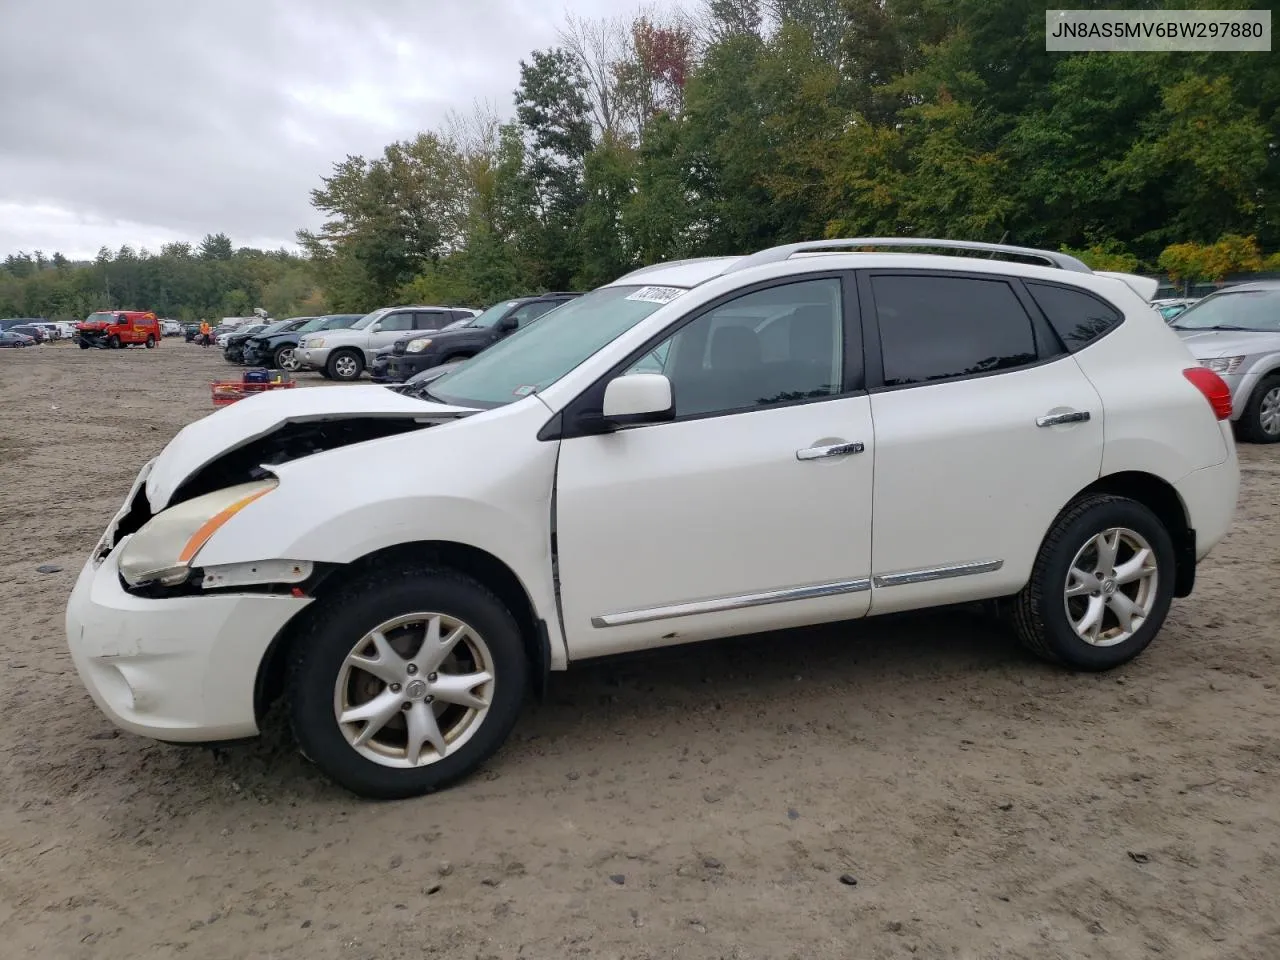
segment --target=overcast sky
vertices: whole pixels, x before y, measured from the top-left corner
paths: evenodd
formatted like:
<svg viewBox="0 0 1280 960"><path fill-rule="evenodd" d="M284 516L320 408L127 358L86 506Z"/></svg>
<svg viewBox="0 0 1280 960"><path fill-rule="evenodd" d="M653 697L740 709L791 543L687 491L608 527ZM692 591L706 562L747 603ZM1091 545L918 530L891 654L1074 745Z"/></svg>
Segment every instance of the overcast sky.
<svg viewBox="0 0 1280 960"><path fill-rule="evenodd" d="M318 222L308 203L309 190L346 154L375 154L388 143L440 125L449 109L468 110L476 100L488 100L508 116L522 58L553 43L566 9L582 17L633 13L640 0L0 0L0 256L20 250L60 251L73 259L92 257L102 245L157 248L172 240L197 240L207 232L227 232L237 246L291 246L295 230Z"/></svg>

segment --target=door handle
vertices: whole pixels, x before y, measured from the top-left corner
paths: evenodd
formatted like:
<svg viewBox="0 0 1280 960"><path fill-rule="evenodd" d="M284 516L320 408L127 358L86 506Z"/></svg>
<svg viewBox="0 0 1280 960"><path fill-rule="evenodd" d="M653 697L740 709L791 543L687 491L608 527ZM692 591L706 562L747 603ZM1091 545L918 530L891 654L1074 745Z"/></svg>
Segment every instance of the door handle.
<svg viewBox="0 0 1280 960"><path fill-rule="evenodd" d="M811 447L796 451L796 458L801 461L813 460L837 457L860 453L864 451L864 444L860 442L853 442Z"/></svg>
<svg viewBox="0 0 1280 960"><path fill-rule="evenodd" d="M1047 415L1037 418L1036 423L1038 427L1048 427L1065 424L1087 422L1092 418L1088 411L1070 411L1061 413Z"/></svg>

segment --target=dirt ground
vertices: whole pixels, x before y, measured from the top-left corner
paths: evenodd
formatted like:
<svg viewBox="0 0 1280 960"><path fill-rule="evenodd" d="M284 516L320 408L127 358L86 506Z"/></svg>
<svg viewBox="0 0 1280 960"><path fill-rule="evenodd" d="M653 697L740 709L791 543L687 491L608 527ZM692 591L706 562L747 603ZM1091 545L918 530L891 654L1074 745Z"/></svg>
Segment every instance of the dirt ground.
<svg viewBox="0 0 1280 960"><path fill-rule="evenodd" d="M167 746L116 732L83 692L64 646L63 606L80 566L141 465L184 424L211 411L207 382L228 369L216 351L169 340L156 351L83 352L65 344L0 354L0 958L86 958L702 958L1258 958L1280 957L1280 724L1276 646L1280 639L1280 449L1242 447L1244 489L1234 531L1204 566L1195 596L1177 603L1165 631L1138 662L1106 676L1075 676L1034 661L979 617L950 612L758 637L593 665L554 675L547 703L529 708L514 737L480 775L438 796L396 804L363 803L329 786L273 732L263 742L219 750Z"/></svg>

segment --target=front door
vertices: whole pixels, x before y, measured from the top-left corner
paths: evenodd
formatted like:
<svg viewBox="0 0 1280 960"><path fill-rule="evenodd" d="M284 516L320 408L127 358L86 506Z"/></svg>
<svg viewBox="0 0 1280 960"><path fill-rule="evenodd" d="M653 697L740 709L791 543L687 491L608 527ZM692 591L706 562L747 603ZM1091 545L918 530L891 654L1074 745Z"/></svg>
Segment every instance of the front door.
<svg viewBox="0 0 1280 960"><path fill-rule="evenodd" d="M1027 582L1043 537L1064 505L1099 476L1103 450L1103 408L1099 395L1015 278L957 273L872 271L861 277L865 323L874 325L880 348L868 363L876 444L872 612L882 613L1012 594Z"/></svg>
<svg viewBox="0 0 1280 960"><path fill-rule="evenodd" d="M841 276L828 276L768 286L698 311L665 341L635 359L632 369L665 373L673 384L675 421L562 441L558 463L555 518L562 611L571 658L861 616L869 609L873 438L869 399L861 390L861 343L854 310L847 311Z"/></svg>

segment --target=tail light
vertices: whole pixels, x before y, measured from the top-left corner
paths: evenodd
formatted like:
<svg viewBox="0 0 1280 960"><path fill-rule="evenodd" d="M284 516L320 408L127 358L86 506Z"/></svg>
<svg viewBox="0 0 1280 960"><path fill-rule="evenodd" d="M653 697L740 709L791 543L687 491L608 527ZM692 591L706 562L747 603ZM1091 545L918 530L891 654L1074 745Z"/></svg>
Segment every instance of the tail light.
<svg viewBox="0 0 1280 960"><path fill-rule="evenodd" d="M1232 413L1232 402L1230 390L1227 383L1216 373L1202 365L1184 369L1183 374L1202 394L1208 402L1219 420L1229 419Z"/></svg>

